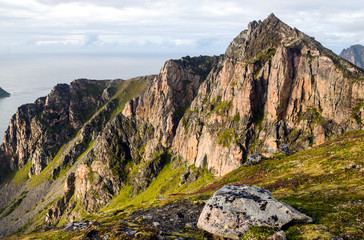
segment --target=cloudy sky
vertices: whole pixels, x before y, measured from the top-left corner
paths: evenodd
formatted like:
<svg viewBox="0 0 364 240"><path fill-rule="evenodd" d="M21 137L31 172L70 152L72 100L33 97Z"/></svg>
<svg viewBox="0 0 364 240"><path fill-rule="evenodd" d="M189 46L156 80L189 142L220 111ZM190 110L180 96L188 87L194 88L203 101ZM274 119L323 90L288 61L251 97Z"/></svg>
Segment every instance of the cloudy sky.
<svg viewBox="0 0 364 240"><path fill-rule="evenodd" d="M220 54L224 52L229 42L253 20L264 20L272 11L279 18L292 27L296 27L309 35L313 36L325 46L338 53L344 48L354 44L364 44L364 0L304 0L282 0L278 1L268 0L130 0L0 0L0 54L31 53L106 53L129 54L156 54L179 53L183 55Z"/></svg>

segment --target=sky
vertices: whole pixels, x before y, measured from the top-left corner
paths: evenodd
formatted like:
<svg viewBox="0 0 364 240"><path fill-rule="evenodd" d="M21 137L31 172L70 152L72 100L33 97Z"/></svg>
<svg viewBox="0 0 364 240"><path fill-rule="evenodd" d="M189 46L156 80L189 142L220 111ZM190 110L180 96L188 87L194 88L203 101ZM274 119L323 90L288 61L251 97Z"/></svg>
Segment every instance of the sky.
<svg viewBox="0 0 364 240"><path fill-rule="evenodd" d="M222 54L234 37L247 27L248 23L254 20L263 20L272 12L284 22L314 37L326 47L339 54L343 48L356 44L364 44L364 0L322 0L282 0L278 1L268 0L138 0L0 0L0 54L38 53L107 54L129 54L140 55L157 54L205 55Z"/></svg>

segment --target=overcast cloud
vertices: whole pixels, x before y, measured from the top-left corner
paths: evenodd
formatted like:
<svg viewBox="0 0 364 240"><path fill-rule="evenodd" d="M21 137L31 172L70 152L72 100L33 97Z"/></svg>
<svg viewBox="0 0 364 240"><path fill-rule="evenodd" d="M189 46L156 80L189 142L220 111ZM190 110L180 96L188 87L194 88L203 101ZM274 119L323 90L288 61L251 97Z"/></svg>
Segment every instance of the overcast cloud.
<svg viewBox="0 0 364 240"><path fill-rule="evenodd" d="M183 55L218 54L223 53L231 40L238 34L247 27L248 23L253 20L263 20L272 12L283 21L292 27L296 27L309 35L313 36L325 46L338 53L344 48L354 44L364 44L364 4L362 0L341 1L336 0L326 1L309 0L303 1L283 0L279 1L265 0L226 0L222 1L214 0L186 0L182 1L174 0L62 0L0 0L0 53L17 53L21 52L30 53L40 52L89 53L130 53L147 54L179 53Z"/></svg>

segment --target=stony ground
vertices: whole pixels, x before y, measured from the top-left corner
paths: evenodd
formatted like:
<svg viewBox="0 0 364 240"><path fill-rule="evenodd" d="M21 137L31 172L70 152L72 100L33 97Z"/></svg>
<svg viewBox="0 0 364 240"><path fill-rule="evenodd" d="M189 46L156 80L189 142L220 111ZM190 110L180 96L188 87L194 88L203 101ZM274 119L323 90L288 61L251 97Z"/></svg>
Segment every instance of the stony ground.
<svg viewBox="0 0 364 240"><path fill-rule="evenodd" d="M156 208L151 208L147 210L143 211L137 211L133 213L133 218L137 219L141 218L144 223L151 226L159 228L165 235L173 235L173 233L192 231L198 232L197 223L200 214L204 205L204 202L197 202L191 203L190 201L184 200L185 201L176 202L164 205L164 206Z"/></svg>

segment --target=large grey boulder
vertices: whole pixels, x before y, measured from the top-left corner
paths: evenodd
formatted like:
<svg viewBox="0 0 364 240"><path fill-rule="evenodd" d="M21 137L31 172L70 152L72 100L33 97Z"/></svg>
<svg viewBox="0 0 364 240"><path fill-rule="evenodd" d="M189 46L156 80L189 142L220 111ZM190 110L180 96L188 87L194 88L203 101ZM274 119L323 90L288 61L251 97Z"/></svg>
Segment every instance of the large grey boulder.
<svg viewBox="0 0 364 240"><path fill-rule="evenodd" d="M309 223L314 222L312 218L299 212L290 206L273 198L270 192L264 189L254 186L238 185L240 186L226 185L214 193L214 194L207 202L199 218L197 226L206 231L219 236L232 239L240 239L248 230L250 226L265 226L280 229L286 224L295 222L304 223Z"/></svg>

